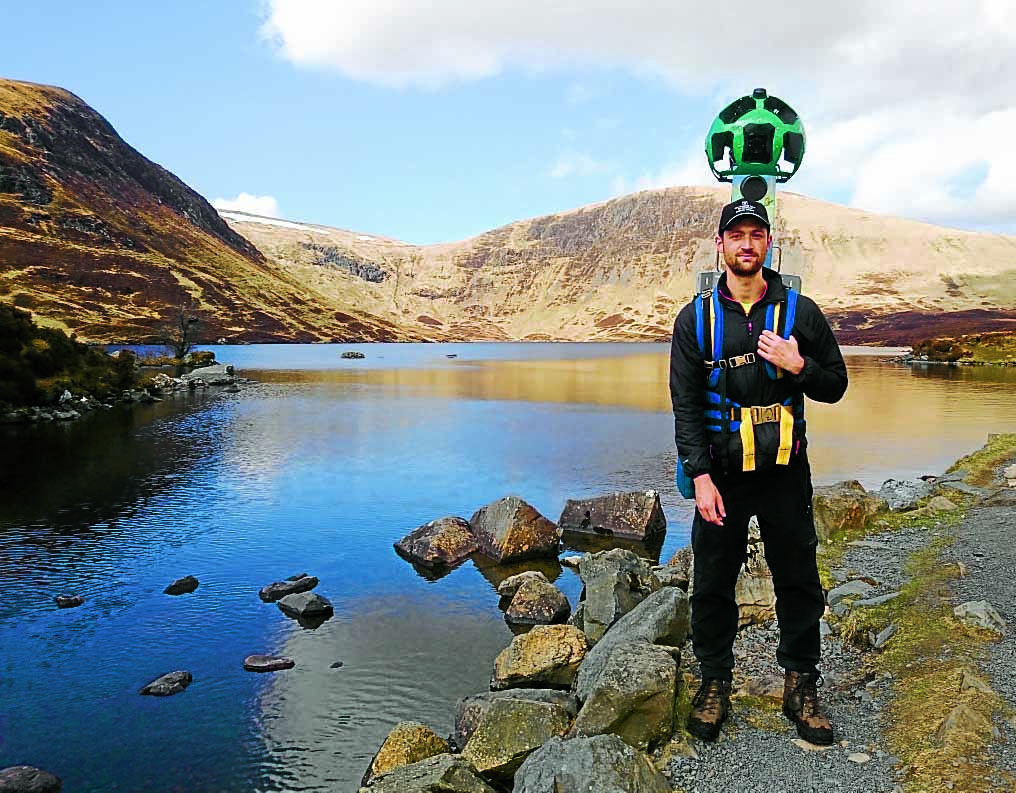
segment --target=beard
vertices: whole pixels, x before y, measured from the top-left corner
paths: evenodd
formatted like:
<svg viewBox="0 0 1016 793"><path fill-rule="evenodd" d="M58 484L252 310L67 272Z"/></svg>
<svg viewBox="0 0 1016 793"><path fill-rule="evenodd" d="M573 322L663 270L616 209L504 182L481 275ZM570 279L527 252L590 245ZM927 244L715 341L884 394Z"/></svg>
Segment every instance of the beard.
<svg viewBox="0 0 1016 793"><path fill-rule="evenodd" d="M755 256L750 260L740 259L738 251L731 255L724 251L724 260L727 267L734 275L751 277L755 275L762 269L764 262L764 256Z"/></svg>

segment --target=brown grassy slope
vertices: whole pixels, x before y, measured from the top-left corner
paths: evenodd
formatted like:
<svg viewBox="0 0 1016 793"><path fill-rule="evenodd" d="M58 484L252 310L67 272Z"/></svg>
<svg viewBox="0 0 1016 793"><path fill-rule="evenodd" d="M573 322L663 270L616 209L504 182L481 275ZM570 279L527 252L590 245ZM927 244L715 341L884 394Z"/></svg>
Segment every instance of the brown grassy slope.
<svg viewBox="0 0 1016 793"><path fill-rule="evenodd" d="M144 340L156 335L168 317L185 305L203 320L201 328L208 338L224 336L237 340L397 339L400 330L352 306L343 311L267 260L253 245L230 228L204 199L169 172L140 155L119 137L110 124L75 95L58 88L0 79L0 298L32 310L38 322L74 331L82 338L103 341Z"/></svg>
<svg viewBox="0 0 1016 793"><path fill-rule="evenodd" d="M693 294L696 273L714 265L712 238L719 210L729 195L728 187L654 189L562 213L517 222L457 243L423 246L323 226L273 227L230 214L230 223L296 278L335 298L351 297L372 312L404 325L427 326L457 338L605 340L667 340L676 310ZM824 307L843 343L907 344L932 334L990 330L1009 326L1016 317L1016 238L951 230L905 220L874 215L784 192L781 197L778 231L785 271L802 274L806 292ZM371 267L386 274L374 283L355 274Z"/></svg>

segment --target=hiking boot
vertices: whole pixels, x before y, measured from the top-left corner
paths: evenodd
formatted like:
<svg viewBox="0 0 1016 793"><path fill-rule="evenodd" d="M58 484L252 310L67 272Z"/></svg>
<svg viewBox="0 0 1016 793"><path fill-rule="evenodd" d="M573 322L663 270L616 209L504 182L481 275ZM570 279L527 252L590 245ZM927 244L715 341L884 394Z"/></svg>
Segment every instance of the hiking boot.
<svg viewBox="0 0 1016 793"><path fill-rule="evenodd" d="M721 726L728 714L730 707L731 682L712 678L703 680L692 702L692 707L686 727L693 736L706 741L716 741L719 735Z"/></svg>
<svg viewBox="0 0 1016 793"><path fill-rule="evenodd" d="M798 736L811 743L824 746L833 744L833 728L828 718L820 709L816 689L822 685L822 678L818 672L802 673L787 669L785 676L783 703L783 713L796 725Z"/></svg>

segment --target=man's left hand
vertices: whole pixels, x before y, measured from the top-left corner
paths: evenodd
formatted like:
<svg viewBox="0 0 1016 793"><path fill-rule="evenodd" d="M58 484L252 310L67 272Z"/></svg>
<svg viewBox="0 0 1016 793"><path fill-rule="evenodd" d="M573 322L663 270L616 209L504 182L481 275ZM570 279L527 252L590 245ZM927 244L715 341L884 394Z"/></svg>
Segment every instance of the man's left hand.
<svg viewBox="0 0 1016 793"><path fill-rule="evenodd" d="M774 365L794 375L798 374L804 369L805 361L799 352L797 339L792 335L787 340L769 330L764 330L760 336L758 350L760 356Z"/></svg>

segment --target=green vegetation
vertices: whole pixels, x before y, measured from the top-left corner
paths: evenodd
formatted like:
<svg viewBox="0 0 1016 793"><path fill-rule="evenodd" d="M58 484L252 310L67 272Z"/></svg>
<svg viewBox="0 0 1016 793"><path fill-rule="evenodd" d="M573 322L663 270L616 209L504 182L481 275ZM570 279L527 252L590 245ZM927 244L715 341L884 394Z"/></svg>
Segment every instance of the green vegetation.
<svg viewBox="0 0 1016 793"><path fill-rule="evenodd" d="M954 338L946 337L922 340L913 345L914 357L925 355L930 361L986 363L1011 365L1016 363L1016 332L1006 331L997 331L962 336Z"/></svg>
<svg viewBox="0 0 1016 793"><path fill-rule="evenodd" d="M0 406L13 407L56 403L65 390L76 396L90 395L100 399L138 386L134 355L127 353L112 357L100 349L91 347L57 329L39 327L33 322L29 313L11 305L0 303Z"/></svg>

